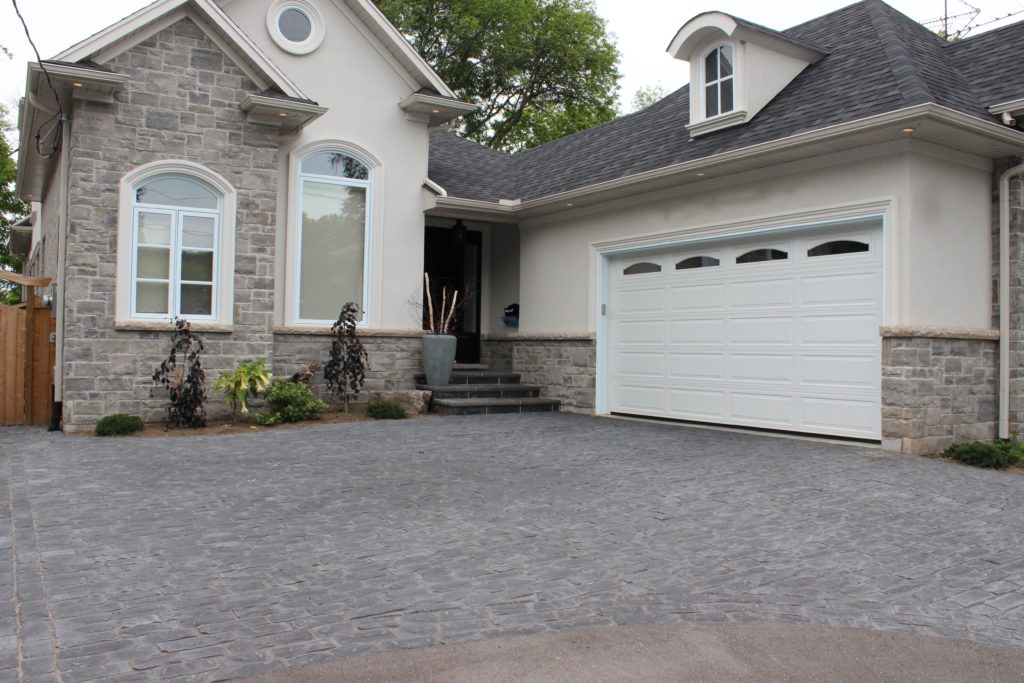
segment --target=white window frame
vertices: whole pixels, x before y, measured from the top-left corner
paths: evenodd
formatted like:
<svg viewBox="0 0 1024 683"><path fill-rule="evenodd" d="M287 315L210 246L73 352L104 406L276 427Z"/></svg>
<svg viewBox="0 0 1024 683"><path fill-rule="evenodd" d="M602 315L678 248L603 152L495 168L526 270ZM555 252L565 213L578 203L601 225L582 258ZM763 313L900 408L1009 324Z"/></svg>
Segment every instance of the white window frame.
<svg viewBox="0 0 1024 683"><path fill-rule="evenodd" d="M304 55L312 53L322 44L325 34L325 26L323 18L318 9L312 4L306 0L277 0L268 7L266 19L268 32L273 40L282 50L295 55ZM293 41L284 36L279 27L279 21L282 14L289 9L297 10L306 16L311 24L311 32L309 37L302 41Z"/></svg>
<svg viewBox="0 0 1024 683"><path fill-rule="evenodd" d="M143 165L126 174L121 181L117 244L117 284L115 306L115 324L129 328L134 323L160 323L174 319L180 294L181 240L181 221L188 215L214 218L214 273L211 316L185 315L188 320L230 326L233 320L234 243L236 220L237 192L226 179L202 165L182 160L165 160ZM136 313L137 249L137 216L140 211L172 215L169 306L169 314ZM219 209L215 211L135 202L136 189L152 177L172 174L188 176L210 185L219 196Z"/></svg>
<svg viewBox="0 0 1024 683"><path fill-rule="evenodd" d="M371 324L371 304L373 300L371 293L372 255L375 242L375 217L376 187L380 173L380 164L364 150L350 143L338 141L322 141L307 146L291 153L289 186L292 209L288 217L288 247L291 254L286 284L290 291L289 304L286 314L288 324L303 326L330 327L336 320L309 319L300 317L302 233L302 202L304 181L308 179L343 186L364 188L366 192L365 202L362 300L359 304L362 317L358 324L362 328ZM336 152L354 158L367 168L367 180L361 180L301 172L301 165L304 159L324 151ZM342 306L343 302L339 302L339 314Z"/></svg>
<svg viewBox="0 0 1024 683"><path fill-rule="evenodd" d="M737 55L737 49L729 43L719 43L704 52L700 62L702 88L700 93L701 99L701 106L704 112L704 119L712 119L722 116L726 116L738 110ZM722 110L722 84L727 81L732 81L733 102L732 107L727 111ZM730 61L733 69L731 74L725 77L721 77L721 52L722 48L728 48L732 55ZM718 106L718 112L710 116L707 111L707 91L710 86L715 86ZM718 69L715 80L707 81L707 59L714 53L718 53L717 61Z"/></svg>

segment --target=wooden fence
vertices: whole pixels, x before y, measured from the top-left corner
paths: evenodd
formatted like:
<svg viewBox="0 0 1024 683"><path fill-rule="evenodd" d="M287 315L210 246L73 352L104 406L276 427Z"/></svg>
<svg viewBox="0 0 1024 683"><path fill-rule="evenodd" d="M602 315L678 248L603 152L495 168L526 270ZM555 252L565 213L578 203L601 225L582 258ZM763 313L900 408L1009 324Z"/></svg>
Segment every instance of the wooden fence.
<svg viewBox="0 0 1024 683"><path fill-rule="evenodd" d="M0 425L45 425L49 423L51 408L55 346L50 339L55 330L55 322L51 317L49 309L41 306L32 286L26 286L30 302L12 306L0 305Z"/></svg>

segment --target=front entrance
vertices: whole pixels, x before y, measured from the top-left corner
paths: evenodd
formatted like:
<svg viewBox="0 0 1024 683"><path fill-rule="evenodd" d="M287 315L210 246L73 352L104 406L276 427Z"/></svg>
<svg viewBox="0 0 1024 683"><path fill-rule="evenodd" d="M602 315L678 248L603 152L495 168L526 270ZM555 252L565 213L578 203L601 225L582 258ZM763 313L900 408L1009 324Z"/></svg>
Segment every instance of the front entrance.
<svg viewBox="0 0 1024 683"><path fill-rule="evenodd" d="M480 293L482 250L482 233L466 229L460 220L455 226L451 228L429 226L425 227L425 258L424 269L436 287L446 287L450 291L457 291L465 303L457 311L454 329L458 341L455 361L462 363L480 363Z"/></svg>

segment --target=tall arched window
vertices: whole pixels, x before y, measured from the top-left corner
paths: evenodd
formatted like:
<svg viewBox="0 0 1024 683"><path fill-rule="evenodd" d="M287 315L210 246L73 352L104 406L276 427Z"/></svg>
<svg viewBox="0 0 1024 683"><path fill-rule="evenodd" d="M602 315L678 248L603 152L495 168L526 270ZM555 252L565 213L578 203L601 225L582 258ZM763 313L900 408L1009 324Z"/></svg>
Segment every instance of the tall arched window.
<svg viewBox="0 0 1024 683"><path fill-rule="evenodd" d="M320 149L305 156L299 162L296 224L297 228L296 255L297 290L296 295L296 318L299 323L330 324L334 322L346 302L355 302L365 313L371 179L371 166L348 152L340 149Z"/></svg>
<svg viewBox="0 0 1024 683"><path fill-rule="evenodd" d="M163 319L179 315L194 320L216 320L216 299L219 235L223 199L214 187L199 179L178 172L150 176L133 187L133 258L131 304L132 317Z"/></svg>
<svg viewBox="0 0 1024 683"><path fill-rule="evenodd" d="M704 57L704 76L705 116L709 118L722 114L730 112L734 109L734 72L733 49L728 45L723 45L715 48Z"/></svg>

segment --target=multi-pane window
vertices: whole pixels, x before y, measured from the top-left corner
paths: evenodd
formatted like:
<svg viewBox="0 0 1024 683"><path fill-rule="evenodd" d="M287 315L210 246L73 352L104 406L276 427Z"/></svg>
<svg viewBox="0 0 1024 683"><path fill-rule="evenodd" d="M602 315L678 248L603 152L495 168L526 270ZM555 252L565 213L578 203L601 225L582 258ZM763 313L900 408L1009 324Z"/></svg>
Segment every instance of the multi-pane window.
<svg viewBox="0 0 1024 683"><path fill-rule="evenodd" d="M365 311L365 282L368 235L368 195L370 191L370 171L367 165L345 152L333 150L321 150L308 155L300 161L299 184L297 271L298 275L297 316L299 322L329 324L335 322L345 302L355 302Z"/></svg>
<svg viewBox="0 0 1024 683"><path fill-rule="evenodd" d="M207 183L184 174L170 173L150 177L135 186L133 208L133 246L131 312L133 318L164 319L179 316L200 320L217 320L216 289L218 261L217 253L223 197Z"/></svg>
<svg viewBox="0 0 1024 683"><path fill-rule="evenodd" d="M734 73L733 50L728 44L714 48L704 59L704 76L705 116L709 118L722 114L730 112L734 109Z"/></svg>

